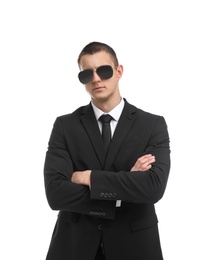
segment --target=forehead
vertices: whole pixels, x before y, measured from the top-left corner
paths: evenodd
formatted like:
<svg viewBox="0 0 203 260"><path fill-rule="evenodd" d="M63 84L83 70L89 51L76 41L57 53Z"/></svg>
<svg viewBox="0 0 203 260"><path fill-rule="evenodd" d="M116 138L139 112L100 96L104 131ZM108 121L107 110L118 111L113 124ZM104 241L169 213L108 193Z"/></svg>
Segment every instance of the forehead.
<svg viewBox="0 0 203 260"><path fill-rule="evenodd" d="M98 68L99 66L106 65L113 65L113 60L110 54L104 51L102 51L92 54L86 54L81 57L80 66L82 69L93 68Z"/></svg>

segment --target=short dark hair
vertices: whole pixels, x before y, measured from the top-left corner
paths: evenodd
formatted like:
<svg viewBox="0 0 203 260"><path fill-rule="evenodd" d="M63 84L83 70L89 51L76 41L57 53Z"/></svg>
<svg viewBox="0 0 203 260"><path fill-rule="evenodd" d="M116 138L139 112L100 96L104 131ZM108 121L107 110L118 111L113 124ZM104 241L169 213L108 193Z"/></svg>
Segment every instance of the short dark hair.
<svg viewBox="0 0 203 260"><path fill-rule="evenodd" d="M93 41L95 42L91 42L84 47L78 57L78 60L77 60L79 67L80 65L81 57L87 54L93 54L102 51L104 51L110 54L112 57L113 58L115 67L118 67L119 64L116 53L115 52L113 49L113 48L106 44L101 42L99 42Z"/></svg>

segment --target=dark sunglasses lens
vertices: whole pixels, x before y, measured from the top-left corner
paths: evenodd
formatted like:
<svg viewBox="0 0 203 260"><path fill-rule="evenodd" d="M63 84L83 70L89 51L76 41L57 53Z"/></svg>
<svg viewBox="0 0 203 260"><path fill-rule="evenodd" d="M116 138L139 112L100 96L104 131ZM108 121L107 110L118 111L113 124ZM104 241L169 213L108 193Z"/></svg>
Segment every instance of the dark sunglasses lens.
<svg viewBox="0 0 203 260"><path fill-rule="evenodd" d="M101 79L109 79L111 78L113 74L113 70L111 66L109 65L103 65L105 66L98 67L96 71L96 72ZM80 81L82 84L86 84L90 81L92 80L93 76L93 71L89 69L79 72L78 77Z"/></svg>
<svg viewBox="0 0 203 260"><path fill-rule="evenodd" d="M78 77L81 83L84 84L88 83L92 78L93 76L93 71L88 69L89 70L86 70L79 72Z"/></svg>
<svg viewBox="0 0 203 260"><path fill-rule="evenodd" d="M113 70L111 66L109 65L104 65L106 66L102 66L98 68L97 69L96 71L100 78L105 79L109 79L111 78L113 74Z"/></svg>

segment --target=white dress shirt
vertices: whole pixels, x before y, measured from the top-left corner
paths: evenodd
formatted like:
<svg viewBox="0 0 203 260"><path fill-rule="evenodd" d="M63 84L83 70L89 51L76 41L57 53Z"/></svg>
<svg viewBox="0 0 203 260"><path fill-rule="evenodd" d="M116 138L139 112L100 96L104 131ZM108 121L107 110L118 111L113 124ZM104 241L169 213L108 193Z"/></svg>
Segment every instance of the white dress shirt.
<svg viewBox="0 0 203 260"><path fill-rule="evenodd" d="M111 131L111 135L113 136L115 130L119 119L124 107L124 100L122 99L120 103L109 112L107 113L113 117L113 118L110 123ZM95 116L97 120L100 131L101 133L102 131L102 124L99 119L101 115L106 114L107 114L98 108L91 102L94 112ZM118 200L116 202L116 207L120 207L121 206L121 202L122 201Z"/></svg>
<svg viewBox="0 0 203 260"><path fill-rule="evenodd" d="M111 129L111 133L113 137L114 132L116 127L121 114L123 110L124 104L124 100L122 99L120 103L109 112L107 113L113 117L113 118L110 123ZM91 102L95 115L95 116L97 120L100 131L102 132L102 124L99 120L100 116L104 114L108 114L104 112L98 108L92 103Z"/></svg>

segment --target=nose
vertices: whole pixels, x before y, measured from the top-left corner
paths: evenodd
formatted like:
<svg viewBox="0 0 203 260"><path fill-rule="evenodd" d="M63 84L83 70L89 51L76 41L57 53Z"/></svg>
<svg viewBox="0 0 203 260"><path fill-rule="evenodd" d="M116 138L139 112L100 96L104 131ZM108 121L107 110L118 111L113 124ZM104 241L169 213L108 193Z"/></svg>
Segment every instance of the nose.
<svg viewBox="0 0 203 260"><path fill-rule="evenodd" d="M93 71L93 76L92 81L95 82L101 81L101 79L97 73L95 72L97 71Z"/></svg>

